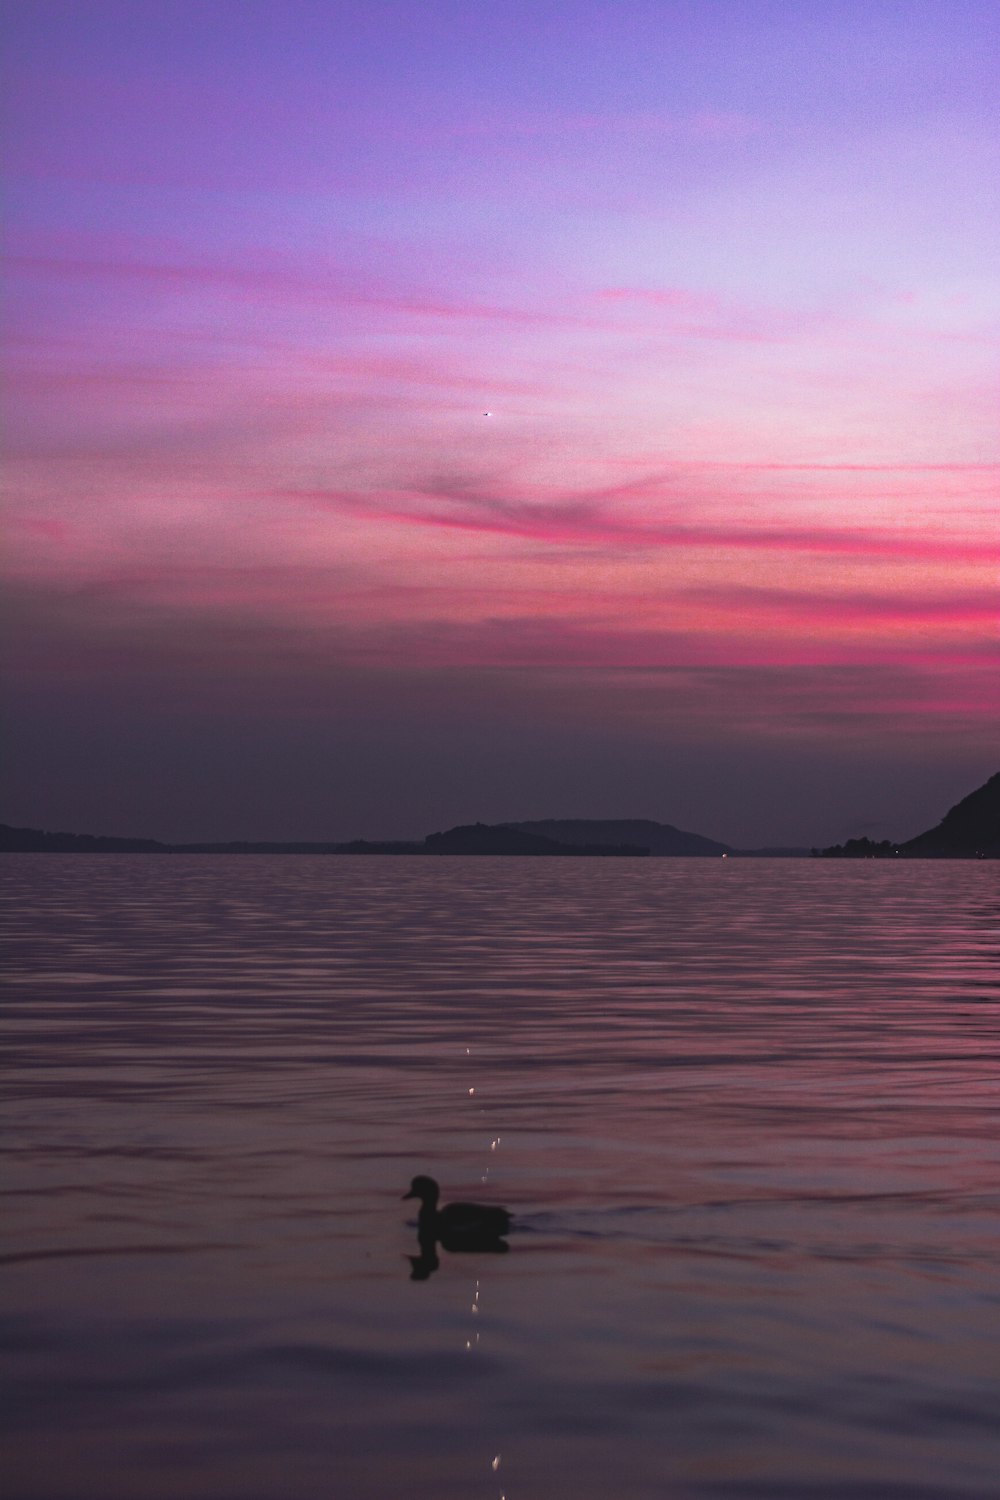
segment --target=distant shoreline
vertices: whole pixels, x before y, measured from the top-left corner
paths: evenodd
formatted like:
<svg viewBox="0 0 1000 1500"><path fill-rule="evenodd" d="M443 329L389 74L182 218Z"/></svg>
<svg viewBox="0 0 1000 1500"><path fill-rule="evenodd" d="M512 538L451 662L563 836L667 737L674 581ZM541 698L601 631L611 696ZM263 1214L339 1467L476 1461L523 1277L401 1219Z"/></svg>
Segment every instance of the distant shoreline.
<svg viewBox="0 0 1000 1500"><path fill-rule="evenodd" d="M79 834L0 824L0 853L295 855L388 855L422 857L476 856L656 858L990 859L1000 858L1000 771L950 810L937 826L901 844L859 838L826 848L772 847L741 849L649 819L556 819L496 824L465 824L415 840L287 841L203 841L176 843L148 839Z"/></svg>
<svg viewBox="0 0 1000 1500"><path fill-rule="evenodd" d="M615 858L749 858L753 857L810 858L809 849L726 850L723 856L710 852L655 854L644 846L564 845L550 840L551 847L498 849L494 848L436 848L423 841L282 842L240 841L213 843L169 844L161 841L58 833L0 825L0 853L147 854L162 856L189 855L238 855L387 856L434 858L464 856Z"/></svg>
<svg viewBox="0 0 1000 1500"><path fill-rule="evenodd" d="M564 820L558 824L540 823L460 826L416 840L289 841L242 840L171 843L160 840L71 833L0 825L0 853L148 854L161 855L389 855L407 857L452 857L458 855L493 855L530 857L625 858L668 857L691 858L808 858L814 850L786 847L739 849L651 821ZM553 837L535 830L557 826L564 837ZM615 837L625 829L632 837Z"/></svg>

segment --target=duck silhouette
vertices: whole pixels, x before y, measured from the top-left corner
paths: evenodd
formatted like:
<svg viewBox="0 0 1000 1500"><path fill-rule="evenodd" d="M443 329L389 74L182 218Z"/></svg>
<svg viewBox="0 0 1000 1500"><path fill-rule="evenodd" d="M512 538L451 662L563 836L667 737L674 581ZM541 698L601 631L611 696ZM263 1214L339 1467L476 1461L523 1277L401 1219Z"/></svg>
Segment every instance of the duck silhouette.
<svg viewBox="0 0 1000 1500"><path fill-rule="evenodd" d="M413 1177L409 1192L403 1195L403 1200L419 1199L418 1232L422 1247L426 1242L439 1242L449 1251L505 1251L509 1248L500 1238L510 1230L511 1215L506 1208L469 1202L455 1202L438 1209L440 1191L438 1183L428 1175Z"/></svg>

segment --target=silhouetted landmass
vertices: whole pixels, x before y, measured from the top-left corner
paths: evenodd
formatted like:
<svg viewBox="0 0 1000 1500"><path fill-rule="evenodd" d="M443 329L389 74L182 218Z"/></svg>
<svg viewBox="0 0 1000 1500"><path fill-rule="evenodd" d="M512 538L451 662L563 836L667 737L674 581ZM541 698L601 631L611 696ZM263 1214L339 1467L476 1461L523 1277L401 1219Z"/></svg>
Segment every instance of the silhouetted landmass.
<svg viewBox="0 0 1000 1500"><path fill-rule="evenodd" d="M417 854L426 852L420 842L396 841L373 842L362 840L345 842L313 842L307 841L287 842L241 841L218 843L193 843L164 846L167 852L186 854L303 854L319 855L385 853Z"/></svg>
<svg viewBox="0 0 1000 1500"><path fill-rule="evenodd" d="M730 857L741 858L792 858L797 859L809 857L815 851L803 846L768 846L759 848L745 849L733 849L729 851Z"/></svg>
<svg viewBox="0 0 1000 1500"><path fill-rule="evenodd" d="M937 826L899 845L884 841L876 843L866 838L855 839L818 851L824 858L1000 858L1000 771L980 787L952 807Z"/></svg>
<svg viewBox="0 0 1000 1500"><path fill-rule="evenodd" d="M427 852L424 842L414 841L380 841L355 840L335 846L335 852L349 854L423 854Z"/></svg>
<svg viewBox="0 0 1000 1500"><path fill-rule="evenodd" d="M620 820L552 819L513 823L505 826L569 845L580 846L604 844L637 846L656 856L718 856L735 852L729 845L650 820L627 819Z"/></svg>
<svg viewBox="0 0 1000 1500"><path fill-rule="evenodd" d="M428 852L422 842L414 841L284 842L250 841L204 842L169 844L158 840L82 835L0 825L0 852L215 854L347 854L362 853L423 854Z"/></svg>
<svg viewBox="0 0 1000 1500"><path fill-rule="evenodd" d="M1000 858L1000 771L979 788L957 803L935 827L900 845L900 854L910 857L965 857Z"/></svg>
<svg viewBox="0 0 1000 1500"><path fill-rule="evenodd" d="M553 856L646 856L651 851L646 847L621 843L579 842L560 841L513 825L489 825L477 823L472 825L461 825L446 831L429 835L424 842L426 850L435 855L470 854Z"/></svg>
<svg viewBox="0 0 1000 1500"><path fill-rule="evenodd" d="M115 853L171 853L171 846L152 839L122 838L77 834L8 826L0 824L0 852Z"/></svg>
<svg viewBox="0 0 1000 1500"><path fill-rule="evenodd" d="M847 840L844 844L832 846L815 852L825 858L875 858L898 857L900 849L889 840L874 842L865 837Z"/></svg>
<svg viewBox="0 0 1000 1500"><path fill-rule="evenodd" d="M820 850L782 847L740 849L651 820L550 819L489 825L481 823L459 826L429 835L422 841L274 842L256 841L206 842L171 844L151 839L97 836L0 825L0 852L77 853L392 855L420 856L462 854L612 856L801 857L808 853L825 858L1000 858L1000 772L952 808L937 826L902 844L858 838Z"/></svg>
<svg viewBox="0 0 1000 1500"><path fill-rule="evenodd" d="M236 855L269 854L354 855L381 854L404 855L491 854L596 856L643 856L649 852L646 848L597 844L576 845L562 844L551 839L523 834L502 825L466 825L428 836L424 841L273 842L257 841L203 842L172 844L151 840L76 835L0 825L0 852L211 854Z"/></svg>

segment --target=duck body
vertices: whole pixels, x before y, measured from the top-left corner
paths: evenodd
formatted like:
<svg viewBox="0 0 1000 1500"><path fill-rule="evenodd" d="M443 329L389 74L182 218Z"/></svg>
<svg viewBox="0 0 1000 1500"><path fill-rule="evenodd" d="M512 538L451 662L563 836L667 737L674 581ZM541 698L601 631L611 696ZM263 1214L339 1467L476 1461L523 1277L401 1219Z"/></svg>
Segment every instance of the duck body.
<svg viewBox="0 0 1000 1500"><path fill-rule="evenodd" d="M490 1248L510 1229L511 1215L506 1208L469 1202L455 1202L438 1209L439 1187L435 1180L427 1176L417 1176L412 1180L410 1190L403 1199L419 1199L418 1231L421 1237L437 1239L447 1248Z"/></svg>

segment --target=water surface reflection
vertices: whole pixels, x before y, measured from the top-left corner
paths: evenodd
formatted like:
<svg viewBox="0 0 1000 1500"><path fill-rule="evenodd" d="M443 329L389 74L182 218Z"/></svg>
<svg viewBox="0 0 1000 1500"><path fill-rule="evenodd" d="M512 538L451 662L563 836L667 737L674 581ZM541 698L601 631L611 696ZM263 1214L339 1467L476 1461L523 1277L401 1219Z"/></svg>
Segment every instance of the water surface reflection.
<svg viewBox="0 0 1000 1500"><path fill-rule="evenodd" d="M483 1496L513 1500L553 1496L995 1497L998 1367L998 889L993 865L746 861L596 861L6 856L5 1179L9 1493L24 1500L313 1500L313 1496ZM457 1196L511 1204L516 1216L508 1255L439 1254L420 1287L407 1278L426 1250L400 1211L401 1184L429 1169Z"/></svg>

